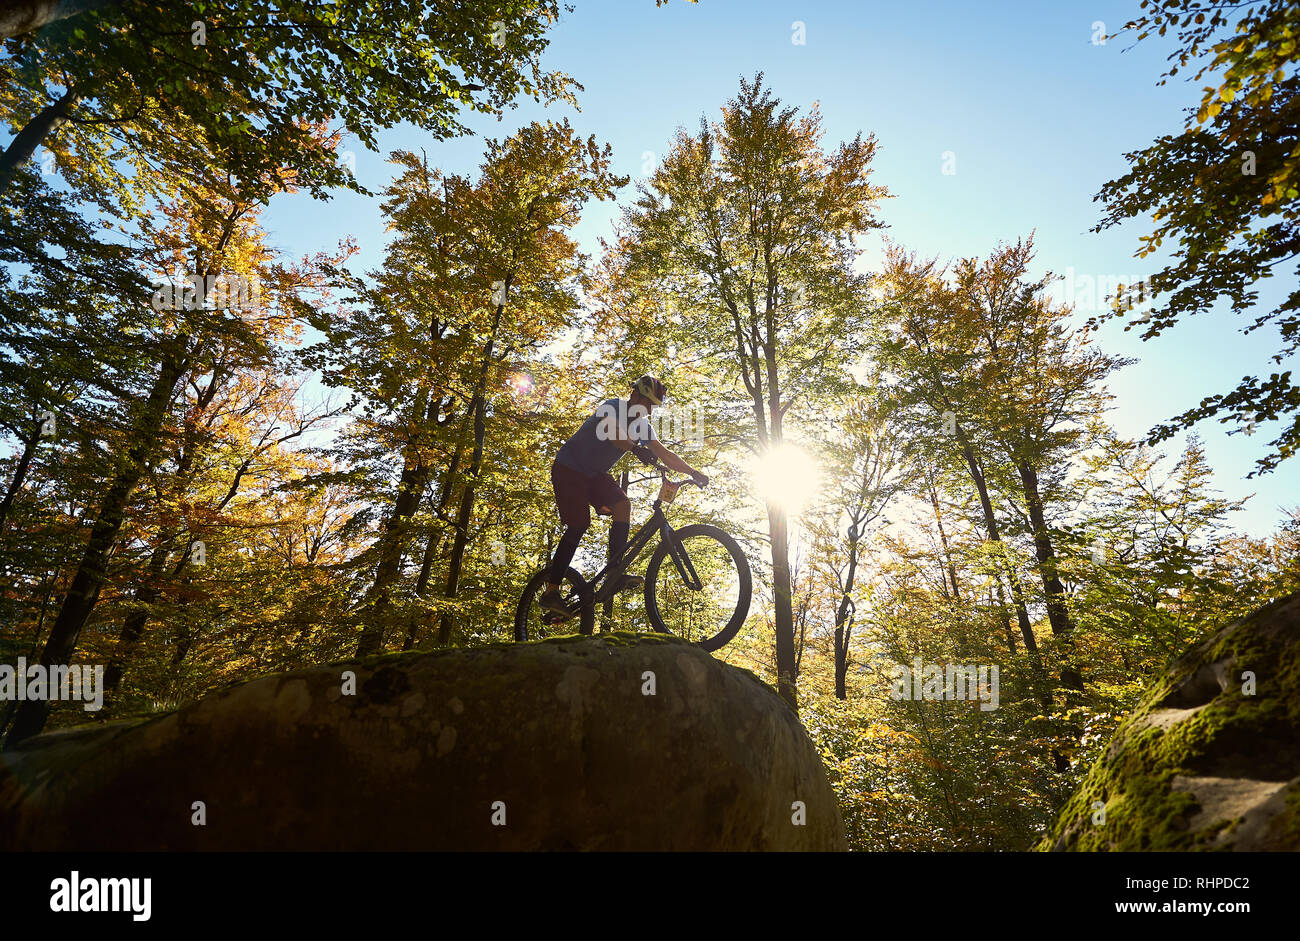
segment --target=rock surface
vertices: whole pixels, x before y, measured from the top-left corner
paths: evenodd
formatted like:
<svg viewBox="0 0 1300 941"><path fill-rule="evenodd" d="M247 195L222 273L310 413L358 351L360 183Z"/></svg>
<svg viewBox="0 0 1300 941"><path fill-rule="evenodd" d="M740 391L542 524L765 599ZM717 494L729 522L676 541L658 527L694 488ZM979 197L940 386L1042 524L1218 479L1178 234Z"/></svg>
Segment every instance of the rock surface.
<svg viewBox="0 0 1300 941"><path fill-rule="evenodd" d="M1300 595L1290 595L1220 629L1173 665L1123 724L1064 809L1040 850L1300 850ZM1102 804L1105 818L1093 818Z"/></svg>
<svg viewBox="0 0 1300 941"><path fill-rule="evenodd" d="M674 638L639 634L609 634L427 653L407 653L268 676L215 693L174 713L45 734L0 754L0 850L844 850L847 844L835 797L817 754L794 713L759 679ZM355 695L343 693L347 670L355 672ZM194 824L200 801L206 824Z"/></svg>

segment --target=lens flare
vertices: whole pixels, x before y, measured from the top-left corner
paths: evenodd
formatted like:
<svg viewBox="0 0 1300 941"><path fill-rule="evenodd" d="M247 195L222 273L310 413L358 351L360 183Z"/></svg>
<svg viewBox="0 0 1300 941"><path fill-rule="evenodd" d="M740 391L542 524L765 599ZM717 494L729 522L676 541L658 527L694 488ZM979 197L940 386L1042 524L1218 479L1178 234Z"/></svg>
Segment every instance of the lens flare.
<svg viewBox="0 0 1300 941"><path fill-rule="evenodd" d="M805 451L794 444L783 442L756 459L751 468L751 475L756 493L765 501L781 508L791 515L798 515L811 503L821 486L821 471L814 459Z"/></svg>
<svg viewBox="0 0 1300 941"><path fill-rule="evenodd" d="M525 397L531 394L534 390L534 380L531 374L526 372L518 372L513 375L506 381L517 397Z"/></svg>

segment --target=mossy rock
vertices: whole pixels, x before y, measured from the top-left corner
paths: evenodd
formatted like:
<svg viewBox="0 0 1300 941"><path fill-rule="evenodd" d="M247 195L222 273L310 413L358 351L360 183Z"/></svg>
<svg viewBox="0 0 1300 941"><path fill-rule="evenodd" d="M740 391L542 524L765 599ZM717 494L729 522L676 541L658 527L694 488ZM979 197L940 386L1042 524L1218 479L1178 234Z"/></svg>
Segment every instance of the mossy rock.
<svg viewBox="0 0 1300 941"><path fill-rule="evenodd" d="M812 743L789 706L751 673L725 664L678 638L640 634L617 634L384 656L267 676L213 693L182 709L153 717L62 730L30 739L0 754L0 850L845 850L845 834L834 794ZM343 692L344 671L355 673L355 695ZM646 695L646 670L654 673L654 695ZM195 825L195 802L202 802L204 824Z"/></svg>
<svg viewBox="0 0 1300 941"><path fill-rule="evenodd" d="M1178 660L1125 720L1038 848L1047 850L1188 851L1195 850L1300 851L1300 593L1283 598L1221 628Z"/></svg>

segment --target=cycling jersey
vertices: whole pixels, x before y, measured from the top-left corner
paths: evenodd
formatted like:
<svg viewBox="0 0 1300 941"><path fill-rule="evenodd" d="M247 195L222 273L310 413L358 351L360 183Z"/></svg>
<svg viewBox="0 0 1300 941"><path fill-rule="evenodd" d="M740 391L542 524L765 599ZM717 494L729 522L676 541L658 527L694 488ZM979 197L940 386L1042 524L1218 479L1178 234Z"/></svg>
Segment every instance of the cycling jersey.
<svg viewBox="0 0 1300 941"><path fill-rule="evenodd" d="M589 476L606 474L626 451L617 444L619 440L629 440L638 445L644 446L657 439L644 406L629 406L628 401L616 398L605 401L582 425L561 448L555 462Z"/></svg>

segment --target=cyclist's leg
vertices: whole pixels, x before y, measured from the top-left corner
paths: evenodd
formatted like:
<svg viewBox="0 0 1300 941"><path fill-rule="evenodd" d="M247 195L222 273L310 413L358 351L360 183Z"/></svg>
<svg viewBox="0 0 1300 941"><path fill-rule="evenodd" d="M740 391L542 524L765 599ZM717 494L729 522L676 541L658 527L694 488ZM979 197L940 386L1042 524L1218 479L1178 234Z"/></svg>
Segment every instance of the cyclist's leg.
<svg viewBox="0 0 1300 941"><path fill-rule="evenodd" d="M616 558L626 546L630 525L630 515L631 505L626 493L611 476L606 474L593 477L590 498L591 505L597 508L598 513L612 516L609 547L611 558Z"/></svg>
<svg viewBox="0 0 1300 941"><path fill-rule="evenodd" d="M630 530L630 501L625 498L611 507L612 518L609 543L610 559L618 558L626 547Z"/></svg>
<svg viewBox="0 0 1300 941"><path fill-rule="evenodd" d="M551 475L560 517L566 528L552 559L546 594L554 593L560 584L577 548L590 525L590 517L586 489L586 478L578 472L560 465L553 465Z"/></svg>
<svg viewBox="0 0 1300 941"><path fill-rule="evenodd" d="M592 504L603 514L607 513L612 516L609 543L609 559L617 559L626 547L629 534L631 505L626 493L610 475L603 475L593 478ZM620 579L620 590L638 587L641 582L639 576L625 576Z"/></svg>
<svg viewBox="0 0 1300 941"><path fill-rule="evenodd" d="M586 531L587 525L580 526L568 525L565 530L552 559L548 581L548 591L558 589L565 572L569 566Z"/></svg>

